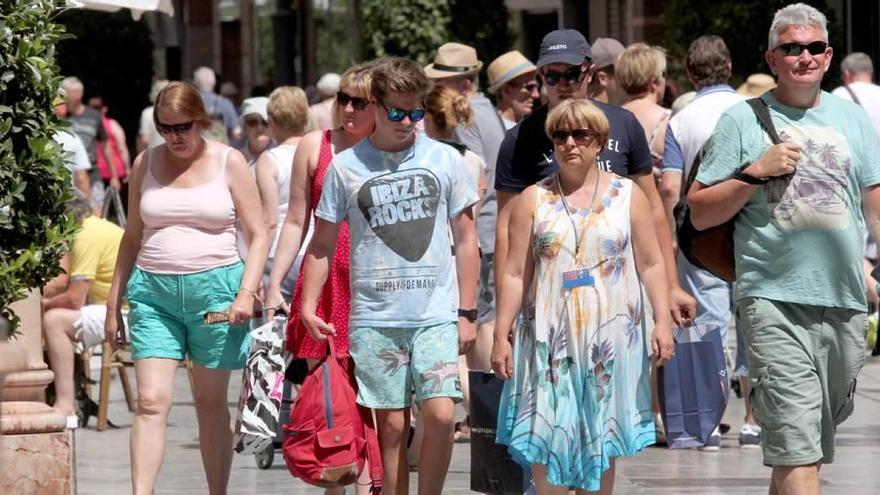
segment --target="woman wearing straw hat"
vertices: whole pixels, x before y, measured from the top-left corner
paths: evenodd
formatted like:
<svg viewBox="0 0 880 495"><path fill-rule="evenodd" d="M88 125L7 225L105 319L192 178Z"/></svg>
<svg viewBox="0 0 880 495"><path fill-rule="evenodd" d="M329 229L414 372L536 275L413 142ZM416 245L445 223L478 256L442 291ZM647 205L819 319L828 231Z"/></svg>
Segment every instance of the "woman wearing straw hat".
<svg viewBox="0 0 880 495"><path fill-rule="evenodd" d="M514 50L500 56L490 63L487 70L489 82L489 93L496 96L496 108L506 128L511 128L532 112L535 100L540 98L539 85L536 77L537 71L536 66L518 51Z"/></svg>

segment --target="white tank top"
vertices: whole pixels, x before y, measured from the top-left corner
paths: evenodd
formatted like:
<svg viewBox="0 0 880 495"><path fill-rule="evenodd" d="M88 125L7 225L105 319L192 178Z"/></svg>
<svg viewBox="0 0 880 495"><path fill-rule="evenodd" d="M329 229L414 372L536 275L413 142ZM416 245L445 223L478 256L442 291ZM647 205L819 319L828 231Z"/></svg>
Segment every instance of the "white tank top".
<svg viewBox="0 0 880 495"><path fill-rule="evenodd" d="M268 259L273 259L274 257L281 230L288 211L290 196L290 182L292 174L293 160L297 145L278 145L264 152L270 157L275 165L277 173L278 219L275 234L269 249ZM238 231L238 250L242 259L246 259L248 249L243 232ZM250 167L252 173L256 175L256 159Z"/></svg>

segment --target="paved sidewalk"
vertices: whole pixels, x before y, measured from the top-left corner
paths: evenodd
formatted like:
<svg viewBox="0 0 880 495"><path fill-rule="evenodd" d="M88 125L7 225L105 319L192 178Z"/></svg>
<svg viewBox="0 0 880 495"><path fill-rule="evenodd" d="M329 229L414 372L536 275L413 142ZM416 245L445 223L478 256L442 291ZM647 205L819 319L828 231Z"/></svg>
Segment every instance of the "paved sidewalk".
<svg viewBox="0 0 880 495"><path fill-rule="evenodd" d="M742 422L743 403L733 395L725 421L733 427L725 437L719 452L701 452L696 450L672 451L662 448L650 448L636 456L619 462L616 493L621 495L640 494L684 494L688 493L738 495L767 493L769 470L762 466L760 450L743 450L738 447L736 435ZM821 476L824 495L863 495L880 494L880 361L874 360L867 365L860 376L855 413L838 431L836 462L822 469ZM119 381L114 381L111 391L110 419L122 427L101 432L94 431L94 417L87 428L81 429L76 433L78 493L88 495L130 493L128 440L132 415L124 407ZM181 369L177 375L174 402L167 433L168 444L156 494L206 494L197 441L196 421L185 371ZM229 494L313 494L322 492L291 477L278 451L273 466L267 470L258 469L252 456L235 455L229 490ZM456 444L444 492L452 494L469 493L469 444ZM229 390L229 404L232 409L237 402L239 384L235 378ZM415 493L416 477L413 473L411 493Z"/></svg>

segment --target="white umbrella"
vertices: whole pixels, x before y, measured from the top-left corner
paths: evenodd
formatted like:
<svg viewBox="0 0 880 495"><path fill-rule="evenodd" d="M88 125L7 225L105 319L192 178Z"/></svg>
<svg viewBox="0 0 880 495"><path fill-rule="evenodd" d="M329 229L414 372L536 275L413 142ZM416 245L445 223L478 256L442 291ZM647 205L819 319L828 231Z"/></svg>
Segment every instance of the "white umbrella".
<svg viewBox="0 0 880 495"><path fill-rule="evenodd" d="M131 13L134 20L139 20L142 15L145 11L156 11L164 13L170 16L174 16L174 8L171 0L68 0L68 5L73 7L110 12L115 12L123 8L131 9Z"/></svg>

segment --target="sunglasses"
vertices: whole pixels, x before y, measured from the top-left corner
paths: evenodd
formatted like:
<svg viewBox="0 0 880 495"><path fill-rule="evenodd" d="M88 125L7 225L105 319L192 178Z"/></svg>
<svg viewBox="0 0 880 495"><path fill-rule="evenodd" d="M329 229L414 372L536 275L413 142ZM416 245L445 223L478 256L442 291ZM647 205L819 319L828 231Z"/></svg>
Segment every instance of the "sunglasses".
<svg viewBox="0 0 880 495"><path fill-rule="evenodd" d="M571 136L576 144L588 144L592 141L597 138L598 134L588 129L556 129L549 134L554 144L559 145L565 144L570 136Z"/></svg>
<svg viewBox="0 0 880 495"><path fill-rule="evenodd" d="M399 122L408 116L411 122L415 123L421 121L425 117L426 111L424 108L417 108L409 110L386 106L385 104L380 102L380 105L387 110L387 117L389 121L395 122Z"/></svg>
<svg viewBox="0 0 880 495"><path fill-rule="evenodd" d="M819 55L824 53L829 45L823 41L815 41L805 44L794 42L785 43L778 46L774 49L779 50L784 56L799 56L805 49L812 55Z"/></svg>
<svg viewBox="0 0 880 495"><path fill-rule="evenodd" d="M244 122L247 127L255 127L259 125L266 126L268 126L268 122L260 117L255 117L257 118L246 118Z"/></svg>
<svg viewBox="0 0 880 495"><path fill-rule="evenodd" d="M161 135L166 135L174 133L179 134L183 134L191 130L194 125L194 121L190 121L185 123L175 124L165 124L160 122L156 122L156 128L157 132Z"/></svg>
<svg viewBox="0 0 880 495"><path fill-rule="evenodd" d="M363 110L371 101L367 98L353 97L342 91L338 91L336 95L337 101L339 105L343 108L350 102L354 110L359 111Z"/></svg>
<svg viewBox="0 0 880 495"><path fill-rule="evenodd" d="M529 82L518 85L517 89L520 89L526 91L527 93L531 93L539 89L540 85L536 82L534 81L530 81L532 82Z"/></svg>
<svg viewBox="0 0 880 495"><path fill-rule="evenodd" d="M555 86L563 79L567 80L571 84L576 84L581 80L583 73L580 66L578 66L561 73L553 71L549 71L543 74L542 77L545 83L549 86Z"/></svg>

